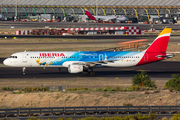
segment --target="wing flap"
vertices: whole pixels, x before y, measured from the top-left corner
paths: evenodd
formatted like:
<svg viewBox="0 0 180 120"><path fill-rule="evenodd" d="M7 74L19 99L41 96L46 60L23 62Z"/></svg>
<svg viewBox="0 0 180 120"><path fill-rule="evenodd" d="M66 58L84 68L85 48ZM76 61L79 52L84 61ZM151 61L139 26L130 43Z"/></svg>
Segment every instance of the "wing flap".
<svg viewBox="0 0 180 120"><path fill-rule="evenodd" d="M113 63L118 60L103 60L105 61L100 61L86 62L82 62L78 63L80 62L76 63L72 63L75 65L90 65L95 64L93 65L100 64L104 64Z"/></svg>

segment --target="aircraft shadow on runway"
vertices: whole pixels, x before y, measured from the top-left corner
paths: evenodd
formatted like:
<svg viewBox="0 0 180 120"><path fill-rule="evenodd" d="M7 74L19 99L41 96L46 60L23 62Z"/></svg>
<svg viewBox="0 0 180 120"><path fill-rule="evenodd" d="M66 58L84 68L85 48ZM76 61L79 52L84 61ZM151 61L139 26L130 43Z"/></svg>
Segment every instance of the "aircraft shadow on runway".
<svg viewBox="0 0 180 120"><path fill-rule="evenodd" d="M162 78L171 78L171 75L174 74L179 74L180 76L180 62L163 61L159 62L158 62L140 66L123 68L97 68L93 70L97 73L96 74L94 77L132 77L136 74L141 72L143 70L147 71L147 75L148 73L151 77ZM58 68L46 68L45 70L42 68L27 68L26 73L26 75L22 75L22 68L6 67L0 67L0 78L35 78L33 77L40 78L66 78L85 77L92 77L88 75L84 75L81 73L75 74L71 74L67 72L64 72L58 71Z"/></svg>
<svg viewBox="0 0 180 120"><path fill-rule="evenodd" d="M0 74L0 78L35 78L67 78L83 77L91 77L90 75L84 75L81 73L75 74L71 74L67 72L52 72L44 70L43 72L41 71L31 71L33 70L27 71L26 75L22 75L21 71L19 70L17 71L9 71L5 73L7 74ZM96 71L95 69L96 75L92 77L133 77L136 74L142 72L140 71L132 70L128 71L124 71L120 70L119 71L115 71L111 69L107 70L106 68L106 71ZM171 75L174 74L180 74L180 71L147 71L147 74L151 76L151 77L160 78L171 78Z"/></svg>

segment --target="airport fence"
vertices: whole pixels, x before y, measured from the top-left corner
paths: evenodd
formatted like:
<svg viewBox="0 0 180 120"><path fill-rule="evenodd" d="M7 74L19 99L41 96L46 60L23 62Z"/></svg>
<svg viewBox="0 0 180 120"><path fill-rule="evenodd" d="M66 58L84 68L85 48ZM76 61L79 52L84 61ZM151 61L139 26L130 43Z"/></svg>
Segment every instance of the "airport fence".
<svg viewBox="0 0 180 120"><path fill-rule="evenodd" d="M154 113L157 114L161 114L168 115L166 114L172 115L175 113L179 113L180 109L180 106L89 106L87 107L51 107L33 108L25 108L7 109L0 109L0 117L17 116L17 117L22 116L30 116L35 114L36 116L47 115L57 115L57 114L61 116L66 115L82 115L93 114L95 115L102 114L100 115L105 114L105 115L112 114L116 115L123 114L139 114L137 113L146 114Z"/></svg>

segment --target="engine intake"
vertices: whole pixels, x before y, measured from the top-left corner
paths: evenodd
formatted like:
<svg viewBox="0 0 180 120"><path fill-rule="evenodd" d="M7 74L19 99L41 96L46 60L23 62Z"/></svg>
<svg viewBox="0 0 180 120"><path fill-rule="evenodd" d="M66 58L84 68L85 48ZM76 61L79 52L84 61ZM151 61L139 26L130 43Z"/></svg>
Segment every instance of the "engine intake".
<svg viewBox="0 0 180 120"><path fill-rule="evenodd" d="M69 65L68 68L68 72L71 73L78 73L83 72L83 65Z"/></svg>

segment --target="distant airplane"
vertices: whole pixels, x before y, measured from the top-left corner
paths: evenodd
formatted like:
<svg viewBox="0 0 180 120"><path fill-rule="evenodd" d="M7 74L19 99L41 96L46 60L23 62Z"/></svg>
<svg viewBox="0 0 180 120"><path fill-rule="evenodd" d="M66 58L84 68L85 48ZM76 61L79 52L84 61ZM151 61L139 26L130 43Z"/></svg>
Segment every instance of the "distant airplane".
<svg viewBox="0 0 180 120"><path fill-rule="evenodd" d="M165 28L153 42L146 50L142 51L80 51L82 52L76 51L39 51L35 52L29 51L20 52L12 54L11 56L3 61L4 64L8 66L16 67L20 67L24 68L22 70L23 74L25 74L26 67L57 67L59 68L64 67L68 69L69 73L78 73L83 72L84 74L88 74L90 69L90 74L91 76L96 75L92 68L101 67L125 67L136 66L150 63L173 57L173 54L166 53L166 51L168 44L171 32L171 28Z"/></svg>
<svg viewBox="0 0 180 120"><path fill-rule="evenodd" d="M128 18L124 16L116 15L116 18L117 22L122 22L130 20Z"/></svg>
<svg viewBox="0 0 180 120"><path fill-rule="evenodd" d="M0 20L4 20L5 18L6 17L2 14L0 14Z"/></svg>
<svg viewBox="0 0 180 120"><path fill-rule="evenodd" d="M85 8L85 11L88 18L92 20L101 21L113 21L117 20L117 22L125 21L129 20L127 17L123 16L118 16L120 15L116 16L115 15L109 16L94 16L89 12L87 8Z"/></svg>

